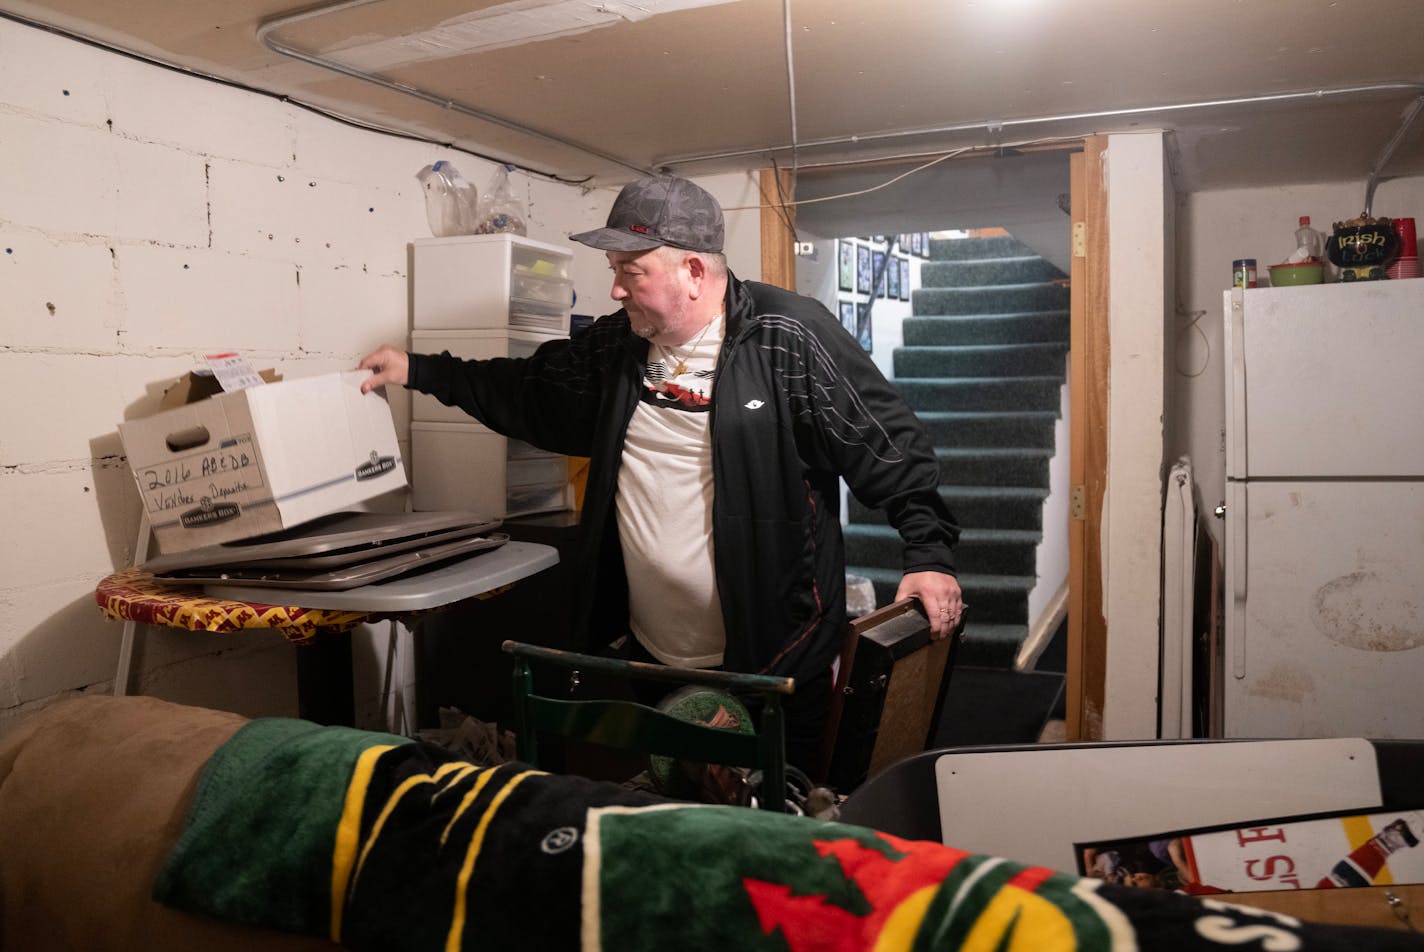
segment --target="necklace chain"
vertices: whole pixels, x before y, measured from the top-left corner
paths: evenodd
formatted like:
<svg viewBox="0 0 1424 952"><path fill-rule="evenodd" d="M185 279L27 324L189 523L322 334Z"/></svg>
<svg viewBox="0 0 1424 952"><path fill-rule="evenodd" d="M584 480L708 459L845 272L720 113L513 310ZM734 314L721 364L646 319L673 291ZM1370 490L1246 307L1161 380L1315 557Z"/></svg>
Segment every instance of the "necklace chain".
<svg viewBox="0 0 1424 952"><path fill-rule="evenodd" d="M690 359L713 325L722 318L724 314L720 313L707 322L697 336L687 348L687 353L685 357L677 352L674 348L658 344L659 349L666 357L670 357L676 360L676 365L673 371L673 376L679 376L687 372L686 360Z"/></svg>

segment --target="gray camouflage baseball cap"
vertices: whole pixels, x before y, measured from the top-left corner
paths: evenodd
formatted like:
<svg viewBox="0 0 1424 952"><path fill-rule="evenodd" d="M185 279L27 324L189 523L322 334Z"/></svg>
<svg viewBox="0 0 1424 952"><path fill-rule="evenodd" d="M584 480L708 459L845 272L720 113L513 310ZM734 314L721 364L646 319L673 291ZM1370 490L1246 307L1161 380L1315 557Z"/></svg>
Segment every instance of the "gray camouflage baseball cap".
<svg viewBox="0 0 1424 952"><path fill-rule="evenodd" d="M724 244L724 221L721 207L714 197L691 181L671 176L647 176L625 186L613 205L605 227L571 235L570 239L603 251L642 251L665 245L685 250L720 254Z"/></svg>

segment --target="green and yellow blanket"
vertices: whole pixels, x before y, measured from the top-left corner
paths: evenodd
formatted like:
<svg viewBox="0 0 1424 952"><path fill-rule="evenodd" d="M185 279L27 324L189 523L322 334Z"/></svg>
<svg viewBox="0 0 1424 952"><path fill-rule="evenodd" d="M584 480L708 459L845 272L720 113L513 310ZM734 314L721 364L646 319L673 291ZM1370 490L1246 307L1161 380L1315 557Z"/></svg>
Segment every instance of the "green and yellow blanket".
<svg viewBox="0 0 1424 952"><path fill-rule="evenodd" d="M748 809L672 803L614 785L543 773L518 765L478 767L439 747L392 736L279 719L248 722L208 761L184 831L154 884L155 899L179 908L240 923L328 937L354 950L755 950L969 950L973 952L1125 952L1129 950L1383 950L1424 948L1422 941L1405 933L1320 925L1169 893L1127 888L850 826Z"/></svg>

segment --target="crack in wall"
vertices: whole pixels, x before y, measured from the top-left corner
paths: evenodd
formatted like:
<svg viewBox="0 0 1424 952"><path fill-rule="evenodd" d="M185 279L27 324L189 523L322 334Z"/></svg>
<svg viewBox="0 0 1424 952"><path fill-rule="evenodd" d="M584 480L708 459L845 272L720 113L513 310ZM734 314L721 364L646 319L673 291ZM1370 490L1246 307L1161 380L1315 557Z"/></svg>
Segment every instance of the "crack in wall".
<svg viewBox="0 0 1424 952"><path fill-rule="evenodd" d="M0 465L0 476L58 475L110 469L127 468L127 457L94 459L15 463Z"/></svg>

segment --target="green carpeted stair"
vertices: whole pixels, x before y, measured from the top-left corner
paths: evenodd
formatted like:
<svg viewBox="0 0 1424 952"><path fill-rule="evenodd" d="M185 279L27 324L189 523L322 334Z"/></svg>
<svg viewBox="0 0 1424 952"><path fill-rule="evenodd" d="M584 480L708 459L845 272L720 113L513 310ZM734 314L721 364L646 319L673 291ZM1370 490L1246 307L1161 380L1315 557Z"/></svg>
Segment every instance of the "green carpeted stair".
<svg viewBox="0 0 1424 952"><path fill-rule="evenodd" d="M921 268L921 287L912 292L913 314L903 325L903 346L894 352L894 382L924 422L936 446L941 472L941 494L963 529L956 557L969 617L957 665L1008 669L1028 632L1028 596L1036 581L1035 555L1042 536L1042 509L1049 490L1049 472L1069 341L1068 292L1062 272L1011 236L931 240L931 257ZM901 572L899 539L880 514L850 499L846 531L848 572L872 579L880 605L892 601Z"/></svg>

